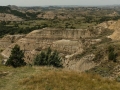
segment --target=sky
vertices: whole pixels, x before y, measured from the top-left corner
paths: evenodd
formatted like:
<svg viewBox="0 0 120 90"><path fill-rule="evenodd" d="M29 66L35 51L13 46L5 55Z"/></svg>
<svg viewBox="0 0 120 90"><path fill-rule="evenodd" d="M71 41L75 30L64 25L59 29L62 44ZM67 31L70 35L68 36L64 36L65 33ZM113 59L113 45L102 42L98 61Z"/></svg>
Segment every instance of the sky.
<svg viewBox="0 0 120 90"><path fill-rule="evenodd" d="M120 5L120 0L0 0L0 6L12 5L23 6L37 6L52 5Z"/></svg>

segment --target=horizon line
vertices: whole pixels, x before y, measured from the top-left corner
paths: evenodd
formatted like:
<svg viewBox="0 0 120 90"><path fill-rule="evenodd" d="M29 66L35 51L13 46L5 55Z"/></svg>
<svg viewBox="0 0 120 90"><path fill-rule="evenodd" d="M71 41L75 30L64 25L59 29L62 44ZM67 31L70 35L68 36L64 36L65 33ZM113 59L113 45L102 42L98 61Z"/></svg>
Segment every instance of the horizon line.
<svg viewBox="0 0 120 90"><path fill-rule="evenodd" d="M102 5L23 5L24 6L20 5L9 5L12 6L25 7L41 7L39 6L44 7L48 6L46 7L53 6L75 6L80 7L78 6L86 7L90 7L88 6L92 7L93 6L93 7L100 6L120 6L120 4L110 4L106 5L108 4L104 5L100 4ZM1 6L10 6L8 5L0 5Z"/></svg>

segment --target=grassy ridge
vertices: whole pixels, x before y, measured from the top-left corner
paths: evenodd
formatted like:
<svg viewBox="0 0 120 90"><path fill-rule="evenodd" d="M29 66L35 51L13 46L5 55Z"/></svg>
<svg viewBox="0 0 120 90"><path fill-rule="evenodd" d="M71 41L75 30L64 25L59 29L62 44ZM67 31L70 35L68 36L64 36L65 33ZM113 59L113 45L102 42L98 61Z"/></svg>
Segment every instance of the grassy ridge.
<svg viewBox="0 0 120 90"><path fill-rule="evenodd" d="M0 90L120 90L120 83L119 83L115 81L106 80L106 79L99 77L101 76L91 74L81 73L73 71L64 70L62 69L58 69L51 67L31 67L25 66L27 67L17 68L15 69L11 67L0 66Z"/></svg>
<svg viewBox="0 0 120 90"><path fill-rule="evenodd" d="M40 90L38 89L45 90L119 90L120 88L120 83L117 83L117 82L104 79L97 75L81 73L76 72L72 71L58 70L48 70L48 68L41 68L42 73L39 73L31 76L27 78L22 79L20 83L20 84L24 86L24 90ZM46 72L43 70L47 70Z"/></svg>

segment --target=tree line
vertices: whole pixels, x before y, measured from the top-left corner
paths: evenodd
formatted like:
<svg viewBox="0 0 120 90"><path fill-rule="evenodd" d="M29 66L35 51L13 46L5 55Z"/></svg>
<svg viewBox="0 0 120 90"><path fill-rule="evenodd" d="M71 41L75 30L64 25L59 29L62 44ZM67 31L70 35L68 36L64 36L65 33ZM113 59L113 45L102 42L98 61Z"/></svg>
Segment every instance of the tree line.
<svg viewBox="0 0 120 90"><path fill-rule="evenodd" d="M27 34L34 30L39 29L41 29L47 27L47 25L40 25L31 27L27 27L23 28L19 27L17 23L13 24L14 25L8 26L5 24L8 22L3 21L1 22L0 23L0 37L2 37L7 34L13 35L14 34Z"/></svg>

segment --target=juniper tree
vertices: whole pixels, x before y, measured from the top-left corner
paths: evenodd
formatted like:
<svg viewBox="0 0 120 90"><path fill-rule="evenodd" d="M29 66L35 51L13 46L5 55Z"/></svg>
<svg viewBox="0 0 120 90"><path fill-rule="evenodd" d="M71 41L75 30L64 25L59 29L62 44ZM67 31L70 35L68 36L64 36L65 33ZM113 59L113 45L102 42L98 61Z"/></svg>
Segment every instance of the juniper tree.
<svg viewBox="0 0 120 90"><path fill-rule="evenodd" d="M9 58L6 63L6 66L12 66L16 68L17 67L23 66L27 64L25 63L23 57L24 59L24 53L21 49L20 51L20 47L17 45L15 45L11 52L11 54Z"/></svg>
<svg viewBox="0 0 120 90"><path fill-rule="evenodd" d="M61 58L59 56L57 51L52 51L49 47L45 53L45 51L41 51L41 53L36 56L34 60L34 65L38 65L36 66L43 65L51 66L58 67L62 67L61 60Z"/></svg>

